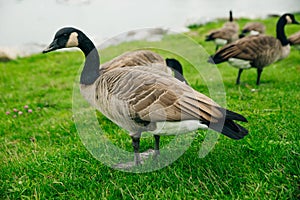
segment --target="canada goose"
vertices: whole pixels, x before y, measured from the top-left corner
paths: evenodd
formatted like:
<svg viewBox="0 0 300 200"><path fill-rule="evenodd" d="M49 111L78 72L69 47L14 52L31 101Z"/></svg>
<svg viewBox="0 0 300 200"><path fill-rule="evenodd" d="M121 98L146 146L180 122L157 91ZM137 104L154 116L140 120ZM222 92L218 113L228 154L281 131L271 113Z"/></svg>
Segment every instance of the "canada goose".
<svg viewBox="0 0 300 200"><path fill-rule="evenodd" d="M220 46L223 46L236 40L240 37L238 35L239 29L239 25L233 21L232 12L231 10L230 13L229 22L226 22L223 26L222 28L215 30L211 31L206 37L205 41L214 41L216 45L216 52Z"/></svg>
<svg viewBox="0 0 300 200"><path fill-rule="evenodd" d="M241 35L240 33L239 38L245 37L247 34L252 35L264 34L266 29L265 25L263 23L257 22L250 22L246 23L242 30Z"/></svg>
<svg viewBox="0 0 300 200"><path fill-rule="evenodd" d="M285 24L299 24L295 19L294 15L290 14L284 14L278 19L276 30L277 38L271 37L273 36L260 35L245 37L225 46L219 50L213 55L209 58L209 62L217 64L227 61L233 66L239 68L238 76L236 81L236 85L240 83L240 77L243 69L247 69L252 67L257 68L257 79L256 84L259 85L260 83L260 77L264 67L272 63L282 59L288 56L290 51L290 46L285 34L284 29Z"/></svg>
<svg viewBox="0 0 300 200"><path fill-rule="evenodd" d="M241 139L249 133L245 128L234 122L234 120L238 121L247 122L246 118L241 115L221 107L211 99L204 95L194 90L188 85L169 74L158 70L163 64L152 65L154 70L150 71L148 65L116 67L107 63L99 67L100 61L98 52L91 40L82 32L77 29L68 27L60 29L55 35L54 39L50 45L42 52L45 53L64 48L77 47L81 49L85 56L85 63L80 78L80 90L84 98L93 106L113 122L128 131L132 139L132 143L134 151L134 159L136 166L141 163L139 148L141 133L146 131L154 134L155 142L155 155L159 155L159 141L160 135L173 135L186 133L199 129L205 129L209 128L219 132L233 139ZM112 60L113 64L118 58Z"/></svg>
<svg viewBox="0 0 300 200"><path fill-rule="evenodd" d="M291 45L300 50L300 31L297 32L291 35L288 39L288 40L290 44Z"/></svg>

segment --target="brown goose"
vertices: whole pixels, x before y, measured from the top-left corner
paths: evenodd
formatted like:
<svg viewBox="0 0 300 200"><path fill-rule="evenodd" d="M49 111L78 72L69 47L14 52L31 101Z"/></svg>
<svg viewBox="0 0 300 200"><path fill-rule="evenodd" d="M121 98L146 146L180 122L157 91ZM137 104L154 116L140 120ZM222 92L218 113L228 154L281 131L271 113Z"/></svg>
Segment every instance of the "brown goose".
<svg viewBox="0 0 300 200"><path fill-rule="evenodd" d="M77 47L81 49L85 56L85 63L80 78L80 85L81 93L88 102L113 122L128 131L132 139L132 143L134 150L134 158L136 166L141 163L139 148L141 133L145 131L153 133L155 140L155 155L159 155L159 141L160 135L171 135L182 134L199 129L205 129L209 128L219 132L233 139L240 139L249 133L245 128L234 122L234 120L244 122L248 121L241 115L227 110L221 107L211 99L204 95L194 90L188 85L160 69L165 67L160 58L157 58L158 62L154 64L147 62L137 66L118 66L117 63L120 58L118 57L100 67L100 72L99 69L100 60L97 50L92 42L84 33L77 29L73 28L62 28L56 34L53 41L42 53L50 52L58 49L72 47ZM139 64L145 61L138 61ZM120 56L124 59L124 54Z"/></svg>
<svg viewBox="0 0 300 200"><path fill-rule="evenodd" d="M240 83L240 77L243 70L247 69L252 67L257 68L257 79L256 84L259 85L260 83L260 77L264 67L272 63L282 59L288 56L290 51L290 46L285 34L284 30L285 24L299 24L295 19L294 15L290 14L283 14L279 19L277 23L276 34L277 32L277 38L271 37L272 36L261 35L245 37L225 46L216 52L216 54L210 57L209 62L217 64L227 61L233 66L239 68L238 76L236 81L236 85Z"/></svg>
<svg viewBox="0 0 300 200"><path fill-rule="evenodd" d="M239 38L245 37L247 34L252 35L264 34L266 29L265 25L263 23L257 22L250 22L246 23L242 30L241 35L240 33Z"/></svg>
<svg viewBox="0 0 300 200"><path fill-rule="evenodd" d="M229 22L226 22L223 26L222 28L215 30L211 31L206 37L205 41L214 41L216 45L216 52L220 46L223 46L236 40L240 37L238 35L239 29L239 25L235 22L233 21L232 12L231 10L230 13Z"/></svg>
<svg viewBox="0 0 300 200"><path fill-rule="evenodd" d="M288 40L290 44L291 45L300 50L300 31L297 32L291 35L288 39Z"/></svg>

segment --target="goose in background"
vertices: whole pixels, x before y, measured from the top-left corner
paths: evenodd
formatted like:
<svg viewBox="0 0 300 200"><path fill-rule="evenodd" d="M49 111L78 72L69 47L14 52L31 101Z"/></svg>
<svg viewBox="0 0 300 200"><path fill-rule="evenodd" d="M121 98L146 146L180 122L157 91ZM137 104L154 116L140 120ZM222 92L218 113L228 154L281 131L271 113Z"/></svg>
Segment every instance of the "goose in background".
<svg viewBox="0 0 300 200"><path fill-rule="evenodd" d="M246 23L242 30L240 36L239 34L239 38L245 37L247 35L255 35L264 34L266 30L266 26L263 23L259 22L250 22Z"/></svg>
<svg viewBox="0 0 300 200"><path fill-rule="evenodd" d="M300 50L300 31L297 32L293 34L289 37L288 36L288 40L291 46L293 46L297 49Z"/></svg>
<svg viewBox="0 0 300 200"><path fill-rule="evenodd" d="M217 64L227 61L233 66L239 69L236 84L240 84L240 76L244 69L247 69L252 67L257 68L257 79L256 84L259 85L260 83L260 77L264 67L269 65L288 56L290 51L290 46L284 31L285 24L300 24L295 19L294 15L290 14L283 14L279 19L277 23L276 30L276 38L271 36L262 35L250 36L242 38L232 43L225 46L219 50L213 55L209 58L209 62Z"/></svg>
<svg viewBox="0 0 300 200"><path fill-rule="evenodd" d="M206 37L205 41L214 41L216 45L216 50L215 48L216 52L220 46L223 46L236 40L239 38L238 31L239 33L239 25L235 22L233 20L232 11L230 11L229 14L230 14L229 19L229 21L224 24L222 28L216 30L212 30Z"/></svg>
<svg viewBox="0 0 300 200"><path fill-rule="evenodd" d="M139 152L141 134L146 131L152 133L155 139L155 158L159 153L159 140L161 135L173 135L182 134L199 129L211 129L221 133L233 139L239 140L248 134L248 130L233 121L247 122L246 118L241 115L221 107L210 98L196 91L188 85L160 69L165 68L165 64L161 63L151 64L147 63L143 65L135 66L122 66L110 65L120 58L117 58L101 66L99 71L100 60L98 52L91 40L81 31L75 28L67 27L59 30L55 35L54 39L51 43L42 53L47 53L58 49L74 47L79 47L85 56L85 61L83 69L80 76L80 90L84 98L94 107L113 122L124 129L128 131L132 139L132 144L134 151L134 161L135 165L141 164L141 160ZM152 66L153 70L149 70Z"/></svg>

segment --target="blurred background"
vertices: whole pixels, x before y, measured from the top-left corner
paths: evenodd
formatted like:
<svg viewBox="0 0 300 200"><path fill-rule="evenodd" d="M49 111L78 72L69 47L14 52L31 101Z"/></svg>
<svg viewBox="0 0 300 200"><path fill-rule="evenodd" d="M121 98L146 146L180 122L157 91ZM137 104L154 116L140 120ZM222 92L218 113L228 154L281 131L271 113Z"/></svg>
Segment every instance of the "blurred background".
<svg viewBox="0 0 300 200"><path fill-rule="evenodd" d="M233 10L233 17L243 17L252 18L259 17L263 18L270 14L282 14L286 12L295 12L300 10L300 0L294 0L207 0L121 0L49 0L45 1L35 0L12 0L8 1L0 0L0 22L1 26L0 37L0 49L17 49L29 52L37 52L52 40L55 32L60 28L66 26L74 26L83 30L98 44L107 38L112 37L121 33L136 29L145 28L161 27L178 31L185 31L188 24L204 23L217 18L227 18L229 10Z"/></svg>

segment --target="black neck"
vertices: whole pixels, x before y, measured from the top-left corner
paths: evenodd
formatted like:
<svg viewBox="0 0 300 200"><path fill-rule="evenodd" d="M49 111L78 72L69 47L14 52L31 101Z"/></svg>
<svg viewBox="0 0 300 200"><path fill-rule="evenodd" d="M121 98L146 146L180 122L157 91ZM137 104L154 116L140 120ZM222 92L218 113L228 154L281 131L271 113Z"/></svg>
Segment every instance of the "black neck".
<svg viewBox="0 0 300 200"><path fill-rule="evenodd" d="M289 44L288 40L285 34L284 28L286 24L286 20L285 19L281 17L278 21L277 24L276 30L277 38L281 42L282 46L285 46Z"/></svg>
<svg viewBox="0 0 300 200"><path fill-rule="evenodd" d="M232 22L233 20L232 11L230 11L229 14L229 21Z"/></svg>
<svg viewBox="0 0 300 200"><path fill-rule="evenodd" d="M78 37L79 41L79 45L78 47L82 50L85 55L85 60L84 67L81 74L80 78L80 82L81 84L90 85L94 83L99 76L99 71L100 61L98 52L96 48L90 39L82 33L81 35L80 33Z"/></svg>

